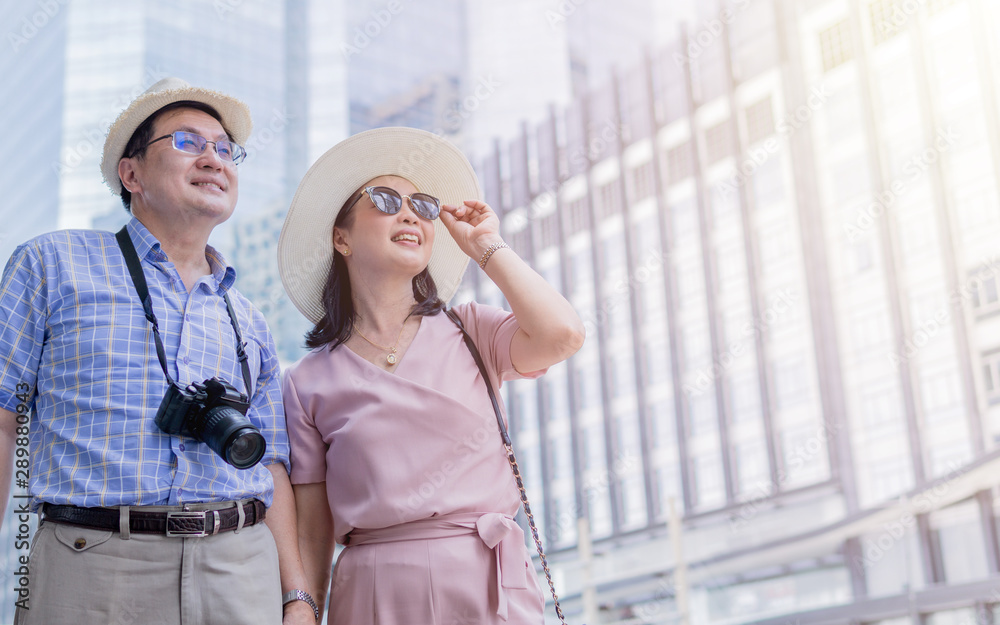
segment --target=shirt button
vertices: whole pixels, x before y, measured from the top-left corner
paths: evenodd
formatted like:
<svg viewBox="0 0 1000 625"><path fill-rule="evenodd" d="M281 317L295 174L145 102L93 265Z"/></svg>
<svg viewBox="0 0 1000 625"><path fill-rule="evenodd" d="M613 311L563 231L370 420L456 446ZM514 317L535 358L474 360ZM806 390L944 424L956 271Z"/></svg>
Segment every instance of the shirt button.
<svg viewBox="0 0 1000 625"><path fill-rule="evenodd" d="M74 547L78 550L79 550L83 549L86 545L87 544L86 539L82 538L77 538L74 543Z"/></svg>
<svg viewBox="0 0 1000 625"><path fill-rule="evenodd" d="M184 356L181 361L185 364L189 364L190 362L190 360L188 356Z"/></svg>
<svg viewBox="0 0 1000 625"><path fill-rule="evenodd" d="M179 446L179 450L181 451L185 451L185 446L182 442Z"/></svg>

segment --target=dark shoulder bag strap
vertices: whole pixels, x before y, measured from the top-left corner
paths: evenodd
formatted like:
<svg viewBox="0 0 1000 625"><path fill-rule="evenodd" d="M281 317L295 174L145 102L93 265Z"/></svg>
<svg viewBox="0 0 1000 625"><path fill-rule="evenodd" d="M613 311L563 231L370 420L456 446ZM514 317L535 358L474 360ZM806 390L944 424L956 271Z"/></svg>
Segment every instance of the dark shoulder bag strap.
<svg viewBox="0 0 1000 625"><path fill-rule="evenodd" d="M154 313L147 283L142 269L140 260L127 230L127 226L123 226L115 235L133 282L134 287L140 299L146 318L151 325L154 336L158 360L169 383L173 385L175 382L169 373L166 361L165 351L158 328L158 321ZM251 376L244 342L237 322L236 315L227 292L224 297L227 307L227 311L236 336L236 348L248 397L252 396Z"/></svg>
<svg viewBox="0 0 1000 625"><path fill-rule="evenodd" d="M561 623L566 624L543 549L537 528L530 508L522 478L512 447L511 441L501 413L498 401L487 371L480 354L457 314L451 309L446 309L445 314L460 328L465 343L472 355L478 367L487 388L497 420L509 463L512 469L532 536L534 540L553 599L555 609Z"/></svg>

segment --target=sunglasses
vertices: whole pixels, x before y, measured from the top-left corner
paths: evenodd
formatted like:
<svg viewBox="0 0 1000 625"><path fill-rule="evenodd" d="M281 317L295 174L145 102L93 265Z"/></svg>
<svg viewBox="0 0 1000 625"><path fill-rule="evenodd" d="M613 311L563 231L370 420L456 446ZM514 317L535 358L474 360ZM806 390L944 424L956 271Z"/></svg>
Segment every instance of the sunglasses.
<svg viewBox="0 0 1000 625"><path fill-rule="evenodd" d="M382 186L370 186L363 189L347 209L349 210L367 193L376 208L387 215L395 215L401 210L404 197L408 200L413 211L419 216L428 220L435 220L440 214L440 200L430 195L418 192L407 196L402 196L394 189Z"/></svg>
<svg viewBox="0 0 1000 625"><path fill-rule="evenodd" d="M241 146L228 140L210 141L199 135L185 131L177 131L152 140L145 147L164 139L171 138L173 148L189 154L198 155L203 154L208 144L213 144L216 152L221 160L237 165L243 161L246 156L246 150Z"/></svg>

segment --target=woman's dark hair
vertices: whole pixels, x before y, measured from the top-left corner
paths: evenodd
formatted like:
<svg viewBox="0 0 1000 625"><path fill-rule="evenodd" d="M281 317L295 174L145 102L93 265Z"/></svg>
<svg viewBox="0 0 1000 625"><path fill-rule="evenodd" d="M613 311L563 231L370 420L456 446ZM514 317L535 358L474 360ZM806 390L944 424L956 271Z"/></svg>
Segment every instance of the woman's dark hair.
<svg viewBox="0 0 1000 625"><path fill-rule="evenodd" d="M349 339L353 331L356 314L353 306L352 293L346 262L340 252L333 250L333 259L323 291L322 300L324 315L306 335L304 344L310 349L326 345L332 350ZM413 295L417 302L409 316L433 316L444 310L445 304L438 297L436 285L426 267L412 279ZM353 206L348 206L361 190L354 192L341 209L333 227L349 227L353 221Z"/></svg>
<svg viewBox="0 0 1000 625"><path fill-rule="evenodd" d="M144 157L146 149L149 143L153 138L152 134L155 121L166 112L180 108L192 108L206 113L222 123L221 115L212 107L201 102L193 101L178 101L166 105L155 112L144 120L134 131L123 152L122 158L131 157L138 157L141 161ZM127 212L131 214L131 192L122 185L120 196ZM229 134L228 130L224 128L225 133Z"/></svg>

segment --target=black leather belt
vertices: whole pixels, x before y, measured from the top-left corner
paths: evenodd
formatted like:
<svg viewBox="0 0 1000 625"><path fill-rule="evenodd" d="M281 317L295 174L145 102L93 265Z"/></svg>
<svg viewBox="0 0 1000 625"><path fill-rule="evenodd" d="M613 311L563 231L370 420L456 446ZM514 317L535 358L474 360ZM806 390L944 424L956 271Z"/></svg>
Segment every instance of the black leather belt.
<svg viewBox="0 0 1000 625"><path fill-rule="evenodd" d="M141 506L129 507L129 531L133 533L162 535L182 537L201 537L237 529L239 522L239 510L233 505L220 509L191 511L183 510L154 512L142 510ZM116 532L120 530L121 514L119 508L108 507L96 508L43 504L43 521L48 521ZM242 504L245 516L243 527L251 526L264 520L267 507L257 499Z"/></svg>

